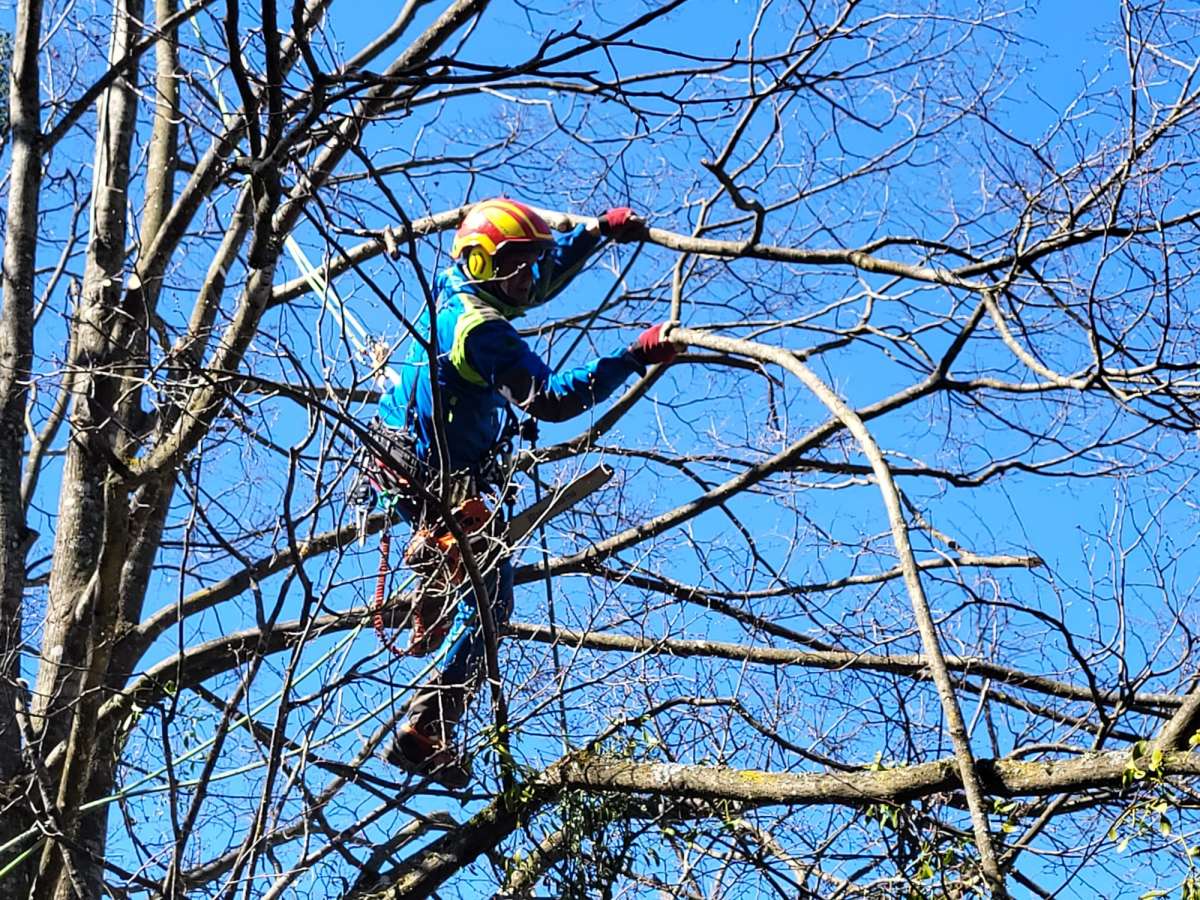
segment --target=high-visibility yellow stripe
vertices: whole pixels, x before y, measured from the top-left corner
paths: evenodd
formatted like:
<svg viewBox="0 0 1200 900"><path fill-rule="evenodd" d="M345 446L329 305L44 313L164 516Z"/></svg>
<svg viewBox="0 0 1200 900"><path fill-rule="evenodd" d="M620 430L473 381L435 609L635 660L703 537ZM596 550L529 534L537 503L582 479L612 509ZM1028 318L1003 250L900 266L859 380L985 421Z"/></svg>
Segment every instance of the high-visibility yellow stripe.
<svg viewBox="0 0 1200 900"><path fill-rule="evenodd" d="M498 205L488 210L488 221L502 235L507 238L524 238L529 236L527 227L512 210Z"/></svg>
<svg viewBox="0 0 1200 900"><path fill-rule="evenodd" d="M460 375L470 383L480 386L486 386L486 382L470 364L466 354L466 340L472 330L486 320L482 311L464 301L462 312L456 322L454 336L449 355L449 361Z"/></svg>
<svg viewBox="0 0 1200 900"><path fill-rule="evenodd" d="M480 246L491 256L495 256L497 249L497 242L485 232L481 230L453 244L451 254L452 258L458 258L466 248L473 246Z"/></svg>
<svg viewBox="0 0 1200 900"><path fill-rule="evenodd" d="M520 225L526 237L533 238L550 238L550 233L540 231L526 212L518 205L509 201L499 200L494 203L496 208L506 213Z"/></svg>

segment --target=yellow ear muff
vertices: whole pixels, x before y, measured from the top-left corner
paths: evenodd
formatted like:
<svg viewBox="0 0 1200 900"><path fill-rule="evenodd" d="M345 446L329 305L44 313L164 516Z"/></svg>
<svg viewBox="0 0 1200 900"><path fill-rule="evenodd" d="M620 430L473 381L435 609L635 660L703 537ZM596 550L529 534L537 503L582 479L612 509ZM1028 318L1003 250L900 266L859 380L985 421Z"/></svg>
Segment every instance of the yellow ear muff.
<svg viewBox="0 0 1200 900"><path fill-rule="evenodd" d="M485 281L491 280L494 275L494 268L491 255L481 248L476 247L469 249L466 261L468 272L473 279Z"/></svg>

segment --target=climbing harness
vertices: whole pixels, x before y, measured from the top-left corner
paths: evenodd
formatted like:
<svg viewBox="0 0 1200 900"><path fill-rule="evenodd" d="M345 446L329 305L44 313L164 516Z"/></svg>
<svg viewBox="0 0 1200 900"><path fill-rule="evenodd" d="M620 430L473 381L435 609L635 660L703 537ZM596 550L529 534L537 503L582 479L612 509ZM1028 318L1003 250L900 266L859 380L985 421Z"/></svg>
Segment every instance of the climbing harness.
<svg viewBox="0 0 1200 900"><path fill-rule="evenodd" d="M380 643L398 658L425 656L440 646L449 631L459 589L467 578L459 545L448 527L435 528L425 524L416 529L403 554L404 563L418 580L419 587L412 594L410 617L410 638L407 647L399 648L394 632L389 634L385 613L390 573L391 532L387 529L381 534L377 574L372 606L372 622ZM470 498L453 510L457 524L467 534L472 552L481 560L488 551L495 537L488 529L495 520L482 498Z"/></svg>
<svg viewBox="0 0 1200 900"><path fill-rule="evenodd" d="M405 429L394 429L375 419L369 427L369 447L353 494L360 526L375 506L383 506L388 520L380 539L380 557L372 606L373 623L382 645L398 657L427 655L444 641L467 573L458 540L429 500L440 495L453 505L451 513L457 526L467 538L472 554L486 565L498 558L503 519L480 495L489 487L498 488L501 502L505 499L503 487L511 470L512 437L519 429L507 426L490 457L473 472L453 473L443 480L417 454L415 437ZM385 617L391 562L390 523L397 513L415 526L401 558L419 582L412 596L409 644L401 650L394 636L389 634Z"/></svg>

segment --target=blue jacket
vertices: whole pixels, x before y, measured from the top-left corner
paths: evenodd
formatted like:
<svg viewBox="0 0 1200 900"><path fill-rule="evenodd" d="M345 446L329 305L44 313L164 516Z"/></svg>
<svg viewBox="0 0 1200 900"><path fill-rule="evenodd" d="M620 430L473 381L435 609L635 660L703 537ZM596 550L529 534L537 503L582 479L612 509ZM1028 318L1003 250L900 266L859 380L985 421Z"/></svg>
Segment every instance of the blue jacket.
<svg viewBox="0 0 1200 900"><path fill-rule="evenodd" d="M447 459L451 471L475 467L486 459L501 435L505 403L512 402L538 419L560 421L576 415L610 396L631 375L644 369L627 350L621 350L556 375L530 348L510 322L525 311L483 290L456 264L438 274L433 285L436 296L437 381L443 409ZM379 406L380 419L393 428L407 427L416 435L418 452L436 465L433 397L430 385L428 351L414 340L405 359L399 367L400 383L383 396ZM555 245L534 274L535 286L530 305L542 304L556 295L575 276L601 239L579 226L568 233L555 235ZM417 330L422 336L430 334L427 309L418 319Z"/></svg>

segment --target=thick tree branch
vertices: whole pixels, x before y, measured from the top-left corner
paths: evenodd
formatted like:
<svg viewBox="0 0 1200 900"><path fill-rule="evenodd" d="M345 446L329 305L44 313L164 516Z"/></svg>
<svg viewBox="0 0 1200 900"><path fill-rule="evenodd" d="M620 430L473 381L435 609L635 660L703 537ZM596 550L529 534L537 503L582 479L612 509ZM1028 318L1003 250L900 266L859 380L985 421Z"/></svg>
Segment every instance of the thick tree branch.
<svg viewBox="0 0 1200 900"><path fill-rule="evenodd" d="M441 837L369 888L349 893L345 900L418 900L432 895L451 875L500 844L523 821L533 816L544 804L565 790L582 790L742 803L755 808L786 805L865 807L872 804L902 804L930 795L962 791L958 759L950 758L924 764L887 769L823 774L799 774L617 759L583 752L564 758L516 790L507 793L457 829ZM1034 761L976 760L975 769L988 792L1005 797L1041 796L1090 790L1119 790L1131 759L1128 753L1081 754L1078 758ZM1158 770L1162 776L1200 774L1200 756L1188 753L1166 753Z"/></svg>
<svg viewBox="0 0 1200 900"><path fill-rule="evenodd" d="M871 771L807 774L779 773L580 756L549 769L537 783L542 785L740 802L755 805L801 804L808 805L865 805L875 803L901 804L937 793L963 790L957 759L948 758L929 763ZM1146 762L1146 758L1132 759L1128 752L1117 751L1081 755L1075 758L1031 761L978 759L975 765L982 786L990 793L1007 797L1040 796L1106 789L1119 792L1129 763ZM1200 774L1200 754L1175 752L1164 755L1159 771L1162 776Z"/></svg>
<svg viewBox="0 0 1200 900"><path fill-rule="evenodd" d="M198 0L195 4L159 22L158 30L137 42L126 51L124 55L112 62L103 76L87 88L84 92L53 125L45 139L46 149L54 147L97 100L107 90L117 81L127 76L147 50L153 47L160 41L171 41L176 29L217 1L215 0Z"/></svg>
<svg viewBox="0 0 1200 900"><path fill-rule="evenodd" d="M736 353L779 365L799 379L853 435L872 467L887 513L893 540L924 648L944 711L969 808L983 871L994 897L1007 898L1004 876L999 866L987 817L988 813L981 784L974 767L974 755L923 586L909 539L907 525L902 512L899 492L881 451L862 419L791 353L780 348L761 345L751 342L713 336L690 329L679 329L672 333L683 342L722 352Z"/></svg>
<svg viewBox="0 0 1200 900"><path fill-rule="evenodd" d="M931 678L928 659L919 655L883 655L830 650L825 651L764 647L713 641L639 637L601 632L581 632L513 621L504 629L511 637L542 643L558 642L570 647L684 658L695 657L722 659L766 665L792 666L839 671L865 671L900 674L922 679ZM1007 666L979 657L945 656L946 668L966 675L986 678L1061 699L1090 703L1101 702L1110 706L1127 706L1138 711L1159 715L1180 707L1182 700L1178 695L1151 693L1131 695L1110 691L1096 695L1088 688Z"/></svg>

